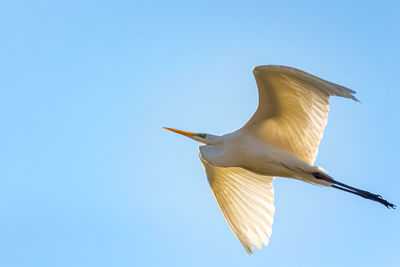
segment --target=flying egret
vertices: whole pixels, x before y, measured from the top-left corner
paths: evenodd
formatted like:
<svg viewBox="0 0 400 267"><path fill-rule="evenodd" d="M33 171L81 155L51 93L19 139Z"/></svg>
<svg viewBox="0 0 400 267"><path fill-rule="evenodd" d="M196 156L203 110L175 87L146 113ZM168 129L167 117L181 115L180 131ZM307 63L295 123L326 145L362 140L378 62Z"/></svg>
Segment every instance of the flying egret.
<svg viewBox="0 0 400 267"><path fill-rule="evenodd" d="M389 208L396 207L378 195L350 186L335 180L331 177L321 168L313 165L318 151L318 146L323 135L324 128L327 123L330 96L340 96L358 101L354 91L294 68L282 66L266 65L253 68L253 73L257 83L259 94L259 102L257 110L248 122L241 128L231 133L220 136L204 133L194 133L163 127L166 129L193 139L203 144L199 149L200 160L204 166L209 184L226 220L234 234L249 254L254 252L253 244L260 249L263 244L268 245L275 208L273 203L274 193L272 182L276 176L296 179L313 184L327 186L342 190L380 203Z"/></svg>

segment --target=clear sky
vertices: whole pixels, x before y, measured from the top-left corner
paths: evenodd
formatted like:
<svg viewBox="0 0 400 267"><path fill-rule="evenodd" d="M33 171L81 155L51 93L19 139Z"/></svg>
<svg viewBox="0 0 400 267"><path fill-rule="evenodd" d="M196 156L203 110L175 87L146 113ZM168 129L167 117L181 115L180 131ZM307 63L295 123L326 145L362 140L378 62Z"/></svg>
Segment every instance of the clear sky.
<svg viewBox="0 0 400 267"><path fill-rule="evenodd" d="M293 66L355 90L362 103L332 98L331 112L316 164L323 167L338 180L382 195L391 202L400 205L399 149L400 55L400 1L246 1L7 1L0 2L0 166L0 266L338 266L400 266L400 212L343 192L282 178L275 181L276 213L270 245L248 256L228 227L213 197L198 156L198 143L161 129L166 126L197 132L223 134L241 127L255 111L258 99L256 85L250 69L255 65L276 64Z"/></svg>

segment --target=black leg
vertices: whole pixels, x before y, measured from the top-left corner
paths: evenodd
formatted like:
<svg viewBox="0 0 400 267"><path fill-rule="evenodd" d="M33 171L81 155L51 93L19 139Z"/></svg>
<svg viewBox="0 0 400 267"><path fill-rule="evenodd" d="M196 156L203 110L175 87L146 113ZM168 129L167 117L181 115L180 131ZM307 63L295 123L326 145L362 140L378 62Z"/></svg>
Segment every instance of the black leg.
<svg viewBox="0 0 400 267"><path fill-rule="evenodd" d="M370 192L358 189L359 188L352 187L337 181L320 173L312 173L315 178L324 180L335 184L331 186L331 187L347 192L357 195L370 200L378 202L382 204L388 208L396 208L396 206L382 198L382 196L375 194L370 193Z"/></svg>

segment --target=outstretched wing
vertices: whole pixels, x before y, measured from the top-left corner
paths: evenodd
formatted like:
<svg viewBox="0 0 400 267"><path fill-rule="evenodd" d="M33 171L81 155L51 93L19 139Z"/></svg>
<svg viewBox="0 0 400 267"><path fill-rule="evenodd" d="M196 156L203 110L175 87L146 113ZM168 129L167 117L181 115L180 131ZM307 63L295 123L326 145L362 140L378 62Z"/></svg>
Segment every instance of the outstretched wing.
<svg viewBox="0 0 400 267"><path fill-rule="evenodd" d="M200 157L205 169L210 186L226 220L234 234L249 254L254 252L253 244L260 249L263 243L267 245L272 232L273 217L275 209L273 202L274 198L274 191L272 183L273 177L259 175L248 171L238 167L217 167L207 162Z"/></svg>
<svg viewBox="0 0 400 267"><path fill-rule="evenodd" d="M259 94L259 104L255 113L252 117L242 129L248 133L256 136L261 140L293 154L312 165L318 152L318 146L323 135L323 132L327 122L329 107L329 96L339 96L352 99L358 101L354 94L355 92L339 85L334 84L297 69L281 66L266 65L268 66L258 66L252 69L257 83Z"/></svg>

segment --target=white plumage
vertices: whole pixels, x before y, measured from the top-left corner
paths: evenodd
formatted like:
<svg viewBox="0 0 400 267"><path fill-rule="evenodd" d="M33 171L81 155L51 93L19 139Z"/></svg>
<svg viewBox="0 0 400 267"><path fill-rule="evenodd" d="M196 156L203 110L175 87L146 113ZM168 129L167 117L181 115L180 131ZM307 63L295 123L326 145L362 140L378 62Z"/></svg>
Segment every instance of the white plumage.
<svg viewBox="0 0 400 267"><path fill-rule="evenodd" d="M273 216L275 211L274 203L274 191L272 183L273 177L262 176L238 167L229 167L225 168L217 167L202 160L210 186L217 201L231 229L248 253L253 253L253 244L260 249L263 242L266 246L272 233Z"/></svg>
<svg viewBox="0 0 400 267"><path fill-rule="evenodd" d="M391 208L396 207L378 195L346 185L335 180L328 175L320 168L313 165L328 117L330 96L339 96L359 101L354 97L355 92L342 86L329 82L300 70L288 67L271 65L254 67L253 72L256 79L259 93L259 104L257 110L248 122L240 129L234 132L220 136L208 134L187 132L170 128L166 129L179 133L200 142L206 145L200 147L200 157L205 169L210 186L228 224L237 238L249 254L254 252L253 245L260 249L263 244L267 245L272 232L271 228L275 209L273 202L274 198L274 192L272 181L276 176L294 178L310 183L329 186L373 200Z"/></svg>
<svg viewBox="0 0 400 267"><path fill-rule="evenodd" d="M336 84L334 84L297 69L279 66L260 66L254 68L253 72L257 82L259 94L259 105L254 115L242 129L257 136L261 140L292 153L312 165L318 152L318 146L322 137L324 129L327 123L329 108L329 96L339 96L359 101L352 95L356 92Z"/></svg>

